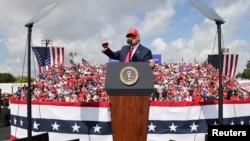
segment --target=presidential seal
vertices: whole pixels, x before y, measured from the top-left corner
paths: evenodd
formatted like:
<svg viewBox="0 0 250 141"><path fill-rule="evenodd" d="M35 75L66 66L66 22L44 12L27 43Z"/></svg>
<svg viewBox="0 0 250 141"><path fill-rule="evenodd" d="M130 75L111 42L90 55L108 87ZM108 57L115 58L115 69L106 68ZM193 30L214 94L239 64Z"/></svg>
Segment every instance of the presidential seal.
<svg viewBox="0 0 250 141"><path fill-rule="evenodd" d="M137 69L131 66L127 66L123 68L120 72L120 79L123 84L127 85L131 86L129 85L133 85L138 81L139 75Z"/></svg>

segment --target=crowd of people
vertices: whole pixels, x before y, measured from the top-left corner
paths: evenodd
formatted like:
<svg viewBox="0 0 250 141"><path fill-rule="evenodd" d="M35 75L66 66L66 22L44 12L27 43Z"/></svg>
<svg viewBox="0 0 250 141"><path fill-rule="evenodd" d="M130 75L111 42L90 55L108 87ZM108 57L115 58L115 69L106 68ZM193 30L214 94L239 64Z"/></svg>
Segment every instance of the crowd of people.
<svg viewBox="0 0 250 141"><path fill-rule="evenodd" d="M150 67L153 69L153 74L154 90L152 93L151 100L156 101L191 101L199 102L211 100L217 100L221 93L223 100L243 100L249 98L249 94L241 91L240 85L235 79L224 76L222 78L222 83L219 84L219 70L206 62L202 63L195 62L194 64L178 63L155 63L155 61L152 57L152 51L148 48L140 44L140 35L137 29L132 28L128 30L126 36L128 45L122 46L120 50L114 51L109 47L109 43L106 41L102 43L102 52L110 58L117 60L120 62L148 62ZM17 92L11 95L11 99L17 99L26 100L28 95L28 90L31 90L31 96L32 100L45 101L79 102L96 102L109 101L109 97L105 89L105 83L107 64L97 65L92 65L83 59L81 63L76 64L73 60L70 60L71 65L67 66L59 64L53 66L49 70L39 74L38 78L32 83L30 88L28 89L27 85L18 88ZM223 85L220 90L219 85Z"/></svg>
<svg viewBox="0 0 250 141"><path fill-rule="evenodd" d="M105 83L107 64L97 65L92 65L84 60L83 62L77 64L73 62L68 66L61 65L59 64L51 68L50 70L40 74L36 80L32 82L31 87L32 100L45 101L79 102L96 102L109 101L109 97L105 90ZM211 100L217 100L219 95L219 72L212 65L205 63L186 64L184 63L163 63L161 64L155 64L153 71L154 90L152 94L151 100L156 101L194 101L199 102ZM249 98L249 94L242 92L237 81L235 79L222 76L222 94L224 100L243 100ZM26 100L27 98L28 90L27 85L24 85L11 95L10 99L17 99Z"/></svg>

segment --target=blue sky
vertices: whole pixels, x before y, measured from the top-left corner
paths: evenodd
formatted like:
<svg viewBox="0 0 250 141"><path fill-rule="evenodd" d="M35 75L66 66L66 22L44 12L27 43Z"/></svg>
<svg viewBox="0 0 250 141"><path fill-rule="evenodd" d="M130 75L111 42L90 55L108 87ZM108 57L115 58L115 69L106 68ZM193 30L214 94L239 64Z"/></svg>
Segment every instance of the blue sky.
<svg viewBox="0 0 250 141"><path fill-rule="evenodd" d="M194 57L199 62L204 62L208 54L212 53L216 54L218 50L217 41L215 40L217 29L216 24L207 18L187 0L139 0L135 1L129 0L125 1L107 0L98 1L88 0L73 0L69 1L63 0L52 11L32 27L32 45L37 46L41 46L41 40L45 39L49 39L53 41L53 46L61 46L65 47L65 64L69 65L69 52L76 52L77 54L74 58L74 62L80 62L82 57L94 65L104 64L108 59L105 55L101 53L101 42L105 40L109 41L111 49L117 50L126 43L125 35L129 28L133 27L139 30L141 37L141 43L151 49L154 54L162 54L162 62L170 63L173 62L181 62L183 57L185 63L194 63ZM1 0L0 11L0 72L8 72L16 76L27 75L27 59L24 59L27 45L27 28L23 25L42 8L57 1L55 0L45 0L41 1L23 0L12 2L8 0ZM240 55L237 72L242 72L248 60L250 60L250 37L248 32L250 29L250 17L249 13L250 7L250 0L196 0L207 5L226 21L222 26L223 45L229 49L229 53ZM32 60L32 69L36 66L36 60Z"/></svg>

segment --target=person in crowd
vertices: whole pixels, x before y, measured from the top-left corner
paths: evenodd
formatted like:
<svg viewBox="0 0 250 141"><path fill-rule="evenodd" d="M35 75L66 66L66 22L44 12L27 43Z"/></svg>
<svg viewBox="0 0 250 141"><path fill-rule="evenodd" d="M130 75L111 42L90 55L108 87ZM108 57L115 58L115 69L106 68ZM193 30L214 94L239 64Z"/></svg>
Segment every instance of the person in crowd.
<svg viewBox="0 0 250 141"><path fill-rule="evenodd" d="M140 42L141 41L139 33L137 30L138 29L130 28L126 35L128 45L124 45L121 49L115 52L110 49L109 47L109 43L106 41L105 40L102 44L103 49L102 52L112 59L119 60L119 62L148 62L150 67L154 68L155 62L152 56L152 51L148 48L142 45Z"/></svg>
<svg viewBox="0 0 250 141"><path fill-rule="evenodd" d="M2 104L0 108L0 140L5 140L9 138L10 134L10 116L9 101L8 99L3 99L2 103L1 101Z"/></svg>
<svg viewBox="0 0 250 141"><path fill-rule="evenodd" d="M0 128L10 126L10 114L9 103L8 99L3 99L1 111L0 109Z"/></svg>

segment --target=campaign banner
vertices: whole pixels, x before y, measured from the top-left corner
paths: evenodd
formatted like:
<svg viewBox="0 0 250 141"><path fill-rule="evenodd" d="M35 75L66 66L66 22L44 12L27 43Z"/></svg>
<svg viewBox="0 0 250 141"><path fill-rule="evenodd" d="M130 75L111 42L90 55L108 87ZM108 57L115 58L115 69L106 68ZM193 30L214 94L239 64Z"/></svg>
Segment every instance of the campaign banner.
<svg viewBox="0 0 250 141"><path fill-rule="evenodd" d="M47 101L45 102L33 101L31 111L32 109L32 135L37 135L48 131L50 140L69 140L78 138L82 141L111 141L113 140L111 124L110 109L110 102L57 102ZM208 132L208 125L219 125L218 110L218 101L212 102L169 102L151 101L150 103L148 124L147 141L166 141L170 140L183 141L205 141L205 136ZM250 113L250 101L248 100L242 100L238 101L223 101L223 123L227 125L249 125ZM16 100L11 102L10 109L11 107L11 136L10 140L27 137L27 105L25 101L20 101Z"/></svg>

